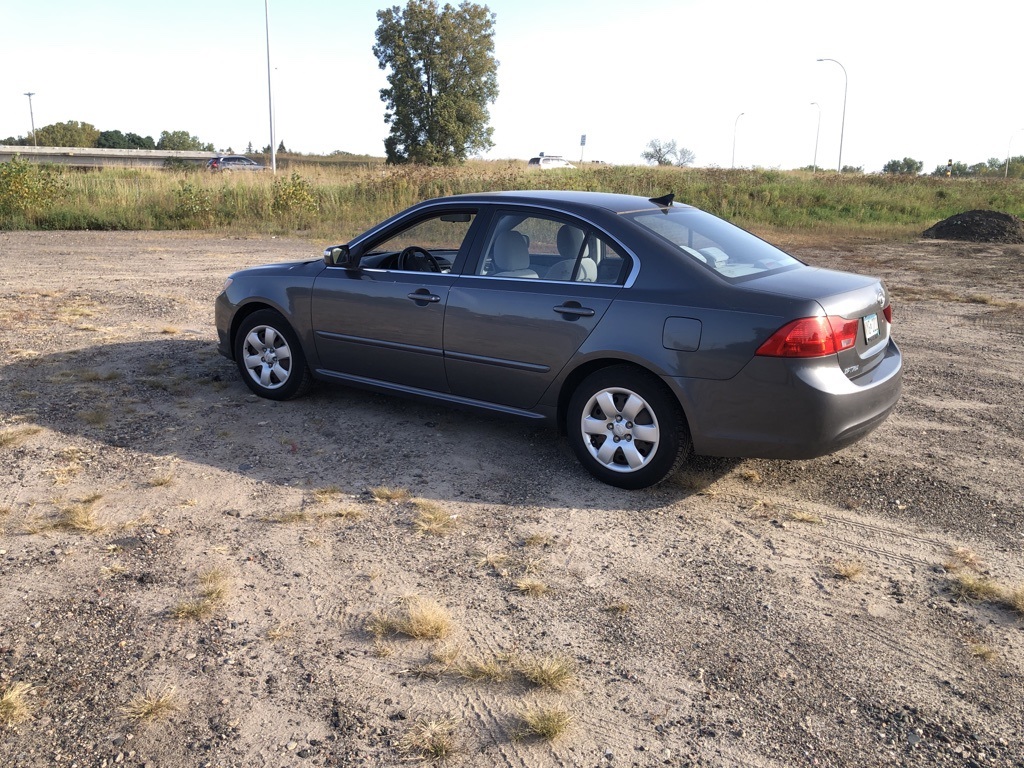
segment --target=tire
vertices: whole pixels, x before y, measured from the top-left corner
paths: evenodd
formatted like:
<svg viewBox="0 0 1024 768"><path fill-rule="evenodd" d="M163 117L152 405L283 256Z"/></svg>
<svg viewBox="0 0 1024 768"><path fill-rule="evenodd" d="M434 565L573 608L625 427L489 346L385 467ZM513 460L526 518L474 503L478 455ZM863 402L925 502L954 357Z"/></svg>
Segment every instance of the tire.
<svg viewBox="0 0 1024 768"><path fill-rule="evenodd" d="M293 330L281 314L273 310L260 310L245 318L239 328L235 340L235 359L246 385L256 394L265 398L282 401L301 396L309 389L312 379L303 351Z"/></svg>
<svg viewBox="0 0 1024 768"><path fill-rule="evenodd" d="M691 440L682 408L667 387L654 375L632 366L621 365L597 370L582 381L571 397L566 417L568 439L580 463L596 478L610 485L630 490L645 488L663 481L679 467L691 449Z"/></svg>

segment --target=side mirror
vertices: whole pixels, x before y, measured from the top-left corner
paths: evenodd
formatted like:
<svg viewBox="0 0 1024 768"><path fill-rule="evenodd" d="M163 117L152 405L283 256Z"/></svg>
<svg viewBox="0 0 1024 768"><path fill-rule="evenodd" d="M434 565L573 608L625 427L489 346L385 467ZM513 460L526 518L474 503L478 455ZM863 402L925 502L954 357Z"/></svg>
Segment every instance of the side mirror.
<svg viewBox="0 0 1024 768"><path fill-rule="evenodd" d="M355 268L358 264L358 259L353 257L347 245L327 247L324 252L324 261L327 266L338 266L346 268Z"/></svg>

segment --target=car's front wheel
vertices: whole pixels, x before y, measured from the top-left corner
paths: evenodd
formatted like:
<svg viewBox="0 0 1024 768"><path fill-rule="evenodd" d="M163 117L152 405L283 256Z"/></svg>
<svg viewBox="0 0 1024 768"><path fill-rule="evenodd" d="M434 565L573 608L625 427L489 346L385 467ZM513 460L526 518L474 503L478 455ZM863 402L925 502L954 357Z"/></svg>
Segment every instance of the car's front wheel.
<svg viewBox="0 0 1024 768"><path fill-rule="evenodd" d="M287 400L303 394L313 382L302 350L292 329L283 316L273 310L260 310L247 317L240 326L235 341L235 358L243 379L249 388L259 396L275 400Z"/></svg>
<svg viewBox="0 0 1024 768"><path fill-rule="evenodd" d="M566 424L569 441L579 461L596 478L608 484L625 489L641 489L662 481L678 468L692 447L683 411L667 387L654 375L630 366L614 366L596 371L583 380L570 398Z"/></svg>

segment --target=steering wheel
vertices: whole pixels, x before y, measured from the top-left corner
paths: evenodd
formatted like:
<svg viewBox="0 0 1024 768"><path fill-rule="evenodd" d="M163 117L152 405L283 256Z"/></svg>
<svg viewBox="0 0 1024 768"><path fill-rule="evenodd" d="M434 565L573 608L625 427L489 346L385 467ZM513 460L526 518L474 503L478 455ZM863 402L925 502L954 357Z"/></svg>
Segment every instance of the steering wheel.
<svg viewBox="0 0 1024 768"><path fill-rule="evenodd" d="M412 245L405 248L400 254L397 261L397 269L405 271L423 271L441 273L442 269L437 259L426 249L416 245ZM428 269L420 268L425 260Z"/></svg>

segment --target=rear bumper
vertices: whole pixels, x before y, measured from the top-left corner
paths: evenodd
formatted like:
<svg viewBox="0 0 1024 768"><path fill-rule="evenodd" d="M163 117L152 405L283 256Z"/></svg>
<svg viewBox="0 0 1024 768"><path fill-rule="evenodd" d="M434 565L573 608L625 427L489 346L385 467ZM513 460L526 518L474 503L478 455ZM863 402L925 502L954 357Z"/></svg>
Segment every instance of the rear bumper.
<svg viewBox="0 0 1024 768"><path fill-rule="evenodd" d="M902 355L891 339L883 360L868 373L854 380L842 373L834 356L809 360L756 357L732 379L721 381L669 377L666 381L679 397L687 416L696 453L713 456L788 459L807 459L829 454L861 439L883 422L898 402L902 385Z"/></svg>

